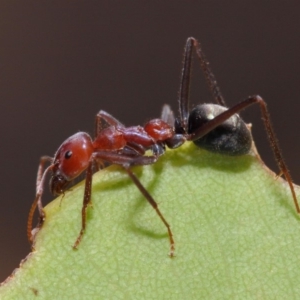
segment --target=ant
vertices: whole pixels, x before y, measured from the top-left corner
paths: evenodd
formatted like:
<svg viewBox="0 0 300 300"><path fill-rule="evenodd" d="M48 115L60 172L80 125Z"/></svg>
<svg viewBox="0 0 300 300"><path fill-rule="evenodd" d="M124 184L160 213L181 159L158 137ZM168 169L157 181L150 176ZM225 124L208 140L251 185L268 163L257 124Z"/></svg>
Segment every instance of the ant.
<svg viewBox="0 0 300 300"><path fill-rule="evenodd" d="M33 241L32 226L32 220L35 209L38 207L39 213L39 223L38 228L42 227L45 217L42 202L43 187L47 173L51 170L50 189L53 195L58 195L63 194L73 180L85 171L85 187L82 210L82 225L81 230L73 246L75 250L80 243L86 227L86 210L88 205L91 204L91 195L92 175L94 170L100 166L103 167L105 163L121 165L125 170L134 183L150 204L156 211L160 218L167 228L170 242L170 256L174 256L174 241L172 232L170 226L160 211L156 202L129 167L136 165L146 165L155 163L160 155L164 154L166 145L170 148L175 148L184 143L185 139L182 134L176 134L174 130L174 119L169 106L165 104L162 115L162 119L153 119L146 123L144 127L138 126L126 127L111 115L106 112L101 110L96 116L96 134L94 140L86 132L79 132L66 139L61 145L53 158L46 156L41 157L38 171L36 196L29 213L27 228L27 233L29 241ZM50 164L44 171L44 164L49 160ZM149 149L153 155L144 155Z"/></svg>
<svg viewBox="0 0 300 300"><path fill-rule="evenodd" d="M179 96L179 117L175 118L169 106L164 104L161 118L150 120L144 127L138 126L126 127L111 115L102 110L96 115L95 136L94 140L86 132L79 132L70 137L61 144L53 158L47 156L41 157L37 175L36 190L36 196L29 213L27 228L28 240L33 241L32 221L35 210L38 206L39 216L38 228L41 228L46 216L43 209L42 200L43 188L47 174L51 171L50 188L52 194L57 195L64 194L73 179L85 171L85 187L82 210L82 223L80 232L73 246L75 250L81 241L86 227L86 213L87 207L91 202L91 195L92 175L94 171L106 163L119 165L123 168L146 199L156 212L167 229L170 243L170 256L174 257L175 244L171 227L160 211L156 202L132 171L131 167L137 165L145 165L154 164L165 151L166 147L173 149L179 147L186 141L193 141L195 145L206 150L226 155L235 156L248 154L252 146L252 135L246 124L237 113L254 104L259 104L270 144L280 171L279 176L284 175L289 185L297 212L300 213L299 206L290 174L285 163L277 142L265 101L258 95L252 96L229 108L225 107L225 102L217 85L216 81L198 41L191 36L186 42ZM189 112L189 90L191 70L192 55L194 48L209 87L217 104L199 104ZM51 163L45 170L44 166L47 161ZM151 155L144 155L150 150Z"/></svg>

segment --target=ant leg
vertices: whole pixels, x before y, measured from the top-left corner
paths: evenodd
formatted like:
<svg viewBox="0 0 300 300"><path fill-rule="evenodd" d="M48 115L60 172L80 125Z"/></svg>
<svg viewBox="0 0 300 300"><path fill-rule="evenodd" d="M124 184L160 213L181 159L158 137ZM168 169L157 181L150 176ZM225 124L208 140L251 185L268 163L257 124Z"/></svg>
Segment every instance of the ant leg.
<svg viewBox="0 0 300 300"><path fill-rule="evenodd" d="M181 79L179 95L179 108L180 122L180 126L185 129L187 128L188 119L189 111L189 91L190 87L191 69L192 54L193 46L193 38L188 38L186 44L184 51L183 68L182 67Z"/></svg>
<svg viewBox="0 0 300 300"><path fill-rule="evenodd" d="M89 164L89 165L86 171L85 187L83 203L82 210L82 226L79 234L73 246L73 249L77 249L77 248L81 241L86 227L86 210L91 201L91 193L92 179L93 159Z"/></svg>
<svg viewBox="0 0 300 300"><path fill-rule="evenodd" d="M192 71L191 67L192 55L193 48L195 48L197 56L200 62L200 65L204 73L206 80L216 102L221 105L225 107L225 102L223 97L218 86L215 78L209 66L209 62L207 61L198 41L195 38L191 37L187 39L185 48L184 52L183 69L182 67L181 81L179 95L179 107L180 121L180 125L187 133L187 127L189 111L189 92L191 76Z"/></svg>
<svg viewBox="0 0 300 300"><path fill-rule="evenodd" d="M95 136L96 136L104 129L110 126L120 127L124 127L124 125L111 115L108 113L102 110L100 110L95 119Z"/></svg>
<svg viewBox="0 0 300 300"><path fill-rule="evenodd" d="M200 62L201 67L204 73L205 78L208 85L215 100L218 104L222 106L226 106L225 101L221 93L214 75L211 70L208 62L202 49L201 48L200 43L194 38L190 37L187 42L188 44L189 40L195 48L196 52L196 54Z"/></svg>
<svg viewBox="0 0 300 300"><path fill-rule="evenodd" d="M156 162L158 158L155 156L140 156L133 158L132 157L117 153L110 153L107 151L99 151L94 153L88 167L86 171L85 187L83 203L82 210L82 224L80 232L73 246L76 250L81 241L86 227L86 211L87 207L91 202L91 189L92 183L93 165L99 160L106 161L113 164L124 165L122 164L135 165L141 165L152 164Z"/></svg>
<svg viewBox="0 0 300 300"><path fill-rule="evenodd" d="M45 163L49 161L52 162L53 158L46 156L42 157L41 156L40 163L38 169L36 184L36 196L32 205L29 212L27 224L27 235L29 242L33 242L32 226L32 222L34 214L36 207L38 207L39 213L39 222L37 228L41 228L45 218L45 214L43 208L41 197L43 192L43 188L46 176L49 170L53 169L53 165L50 165L45 171L44 168Z"/></svg>
<svg viewBox="0 0 300 300"><path fill-rule="evenodd" d="M292 181L291 176L285 163L279 147L279 145L272 127L269 112L268 112L266 103L260 96L256 95L248 98L230 108L213 119L204 124L193 133L186 137L189 140L196 140L202 137L221 124L233 115L250 106L255 103L259 104L265 127L273 153L281 174L283 174L289 185L292 195L294 203L297 213L300 213L300 210L296 195Z"/></svg>
<svg viewBox="0 0 300 300"><path fill-rule="evenodd" d="M166 220L163 215L160 211L156 202L153 198L141 183L137 177L135 175L130 169L128 165L123 165L124 170L125 169L129 176L140 191L149 203L154 209L166 227L168 232L170 244L170 254L169 252L170 258L174 256L175 247L175 243L173 238L173 234L171 228L169 224Z"/></svg>

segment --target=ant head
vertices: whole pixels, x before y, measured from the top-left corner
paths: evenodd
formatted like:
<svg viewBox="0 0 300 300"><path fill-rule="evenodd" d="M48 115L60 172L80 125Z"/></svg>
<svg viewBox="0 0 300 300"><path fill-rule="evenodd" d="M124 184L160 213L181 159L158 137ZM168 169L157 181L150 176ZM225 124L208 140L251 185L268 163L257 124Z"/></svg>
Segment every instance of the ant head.
<svg viewBox="0 0 300 300"><path fill-rule="evenodd" d="M58 195L64 192L68 185L70 181L71 181L82 173L88 166L93 150L92 141L90 136L86 133L82 132L78 132L64 141L57 151L54 158L53 163L52 176L50 182L50 190L54 195Z"/></svg>

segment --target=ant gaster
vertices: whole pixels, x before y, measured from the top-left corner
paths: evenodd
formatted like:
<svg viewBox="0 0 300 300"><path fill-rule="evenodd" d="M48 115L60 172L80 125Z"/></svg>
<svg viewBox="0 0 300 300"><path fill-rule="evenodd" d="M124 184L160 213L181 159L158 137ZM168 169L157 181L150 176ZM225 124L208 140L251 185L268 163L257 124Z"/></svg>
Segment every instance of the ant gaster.
<svg viewBox="0 0 300 300"><path fill-rule="evenodd" d="M184 56L179 97L179 117L175 119L169 105L164 105L161 119L150 120L144 127L138 126L126 127L112 116L104 111L100 111L96 117L96 134L94 140L86 132L79 132L65 140L59 148L53 158L45 156L41 158L38 170L36 197L30 210L27 228L28 239L33 242L32 221L34 211L38 206L39 214L39 229L42 225L45 218L42 202L43 187L47 173L51 170L50 190L56 196L64 193L72 180L85 171L85 187L82 210L82 223L80 232L72 248L77 248L83 236L86 226L86 210L91 201L92 171L105 163L121 165L137 187L159 216L167 229L170 243L170 256L174 257L175 244L170 226L160 211L156 202L132 171L131 167L135 165L146 165L155 163L165 151L166 146L172 149L180 146L187 140L193 141L195 145L210 151L233 156L248 154L252 144L252 136L247 126L237 113L253 104L258 103L260 107L268 137L280 171L280 175L284 175L289 185L297 212L300 214L300 210L291 177L281 154L271 123L266 104L260 96L252 96L228 109L218 87L215 79L198 41L192 37L187 39ZM203 104L195 106L189 113L189 89L191 73L192 52L194 48L207 82L217 104ZM50 166L44 169L46 161L50 161ZM152 155L144 155L149 150Z"/></svg>

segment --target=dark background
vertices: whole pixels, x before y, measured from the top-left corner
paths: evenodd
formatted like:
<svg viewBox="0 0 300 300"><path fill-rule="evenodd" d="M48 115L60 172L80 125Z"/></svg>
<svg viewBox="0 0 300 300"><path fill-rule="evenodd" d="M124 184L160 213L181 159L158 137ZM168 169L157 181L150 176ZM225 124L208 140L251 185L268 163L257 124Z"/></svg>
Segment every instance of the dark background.
<svg viewBox="0 0 300 300"><path fill-rule="evenodd" d="M143 124L147 119L159 116L162 105L169 102L176 111L183 49L187 37L193 36L199 39L215 74L228 105L232 105L253 94L260 94L267 101L279 141L294 181L300 184L299 161L299 120L300 46L299 1L94 1L34 1L1 1L0 6L0 133L1 147L0 164L1 168L0 211L0 282L8 276L30 250L26 235L27 214L34 198L37 166L41 155L52 155L65 138L80 130L92 132L95 114L101 109L106 110L127 125ZM264 132L258 107L253 107L243 113L244 120L254 123L254 137L261 155L272 169L277 170ZM192 87L192 103L212 101L198 64L194 64L194 73Z"/></svg>

